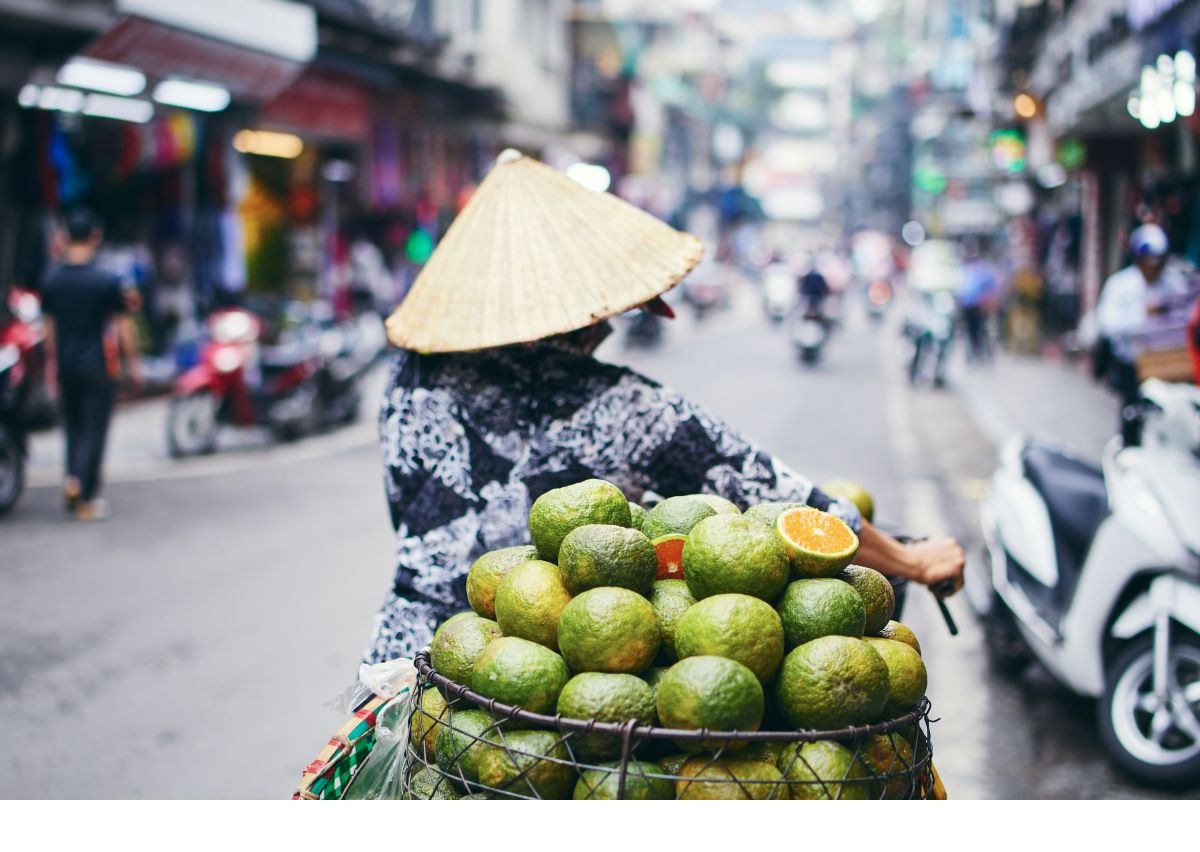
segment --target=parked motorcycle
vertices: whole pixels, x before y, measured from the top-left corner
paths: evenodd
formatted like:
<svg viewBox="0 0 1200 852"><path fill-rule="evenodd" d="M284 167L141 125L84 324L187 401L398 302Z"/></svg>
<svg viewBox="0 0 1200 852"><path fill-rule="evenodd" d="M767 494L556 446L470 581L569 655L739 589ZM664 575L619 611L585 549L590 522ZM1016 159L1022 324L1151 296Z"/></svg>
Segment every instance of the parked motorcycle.
<svg viewBox="0 0 1200 852"><path fill-rule="evenodd" d="M261 305L257 311L240 308L216 310L206 322L207 339L201 347L199 363L177 379L168 415L167 435L169 455L176 457L213 452L216 447L218 430L222 423L241 427L266 426L278 440L291 441L331 424L354 419L360 402L359 379L374 358L363 358L345 330L315 314L304 303L290 302L279 308Z"/></svg>
<svg viewBox="0 0 1200 852"><path fill-rule="evenodd" d="M44 335L40 301L33 293L13 287L5 299L0 301L0 516L14 507L24 490L27 430L36 417L40 396L44 391Z"/></svg>
<svg viewBox="0 0 1200 852"><path fill-rule="evenodd" d="M979 512L986 547L984 576L967 579L967 596L982 619L990 653L998 663L1010 667L1035 658L1071 691L1098 699L1097 722L1103 743L1118 767L1147 782L1170 786L1200 783L1200 523L1200 388L1150 379L1141 388L1142 401L1127 412L1141 421L1141 446L1125 446L1117 436L1106 446L1100 468L1045 440L1019 436L1008 441Z"/></svg>

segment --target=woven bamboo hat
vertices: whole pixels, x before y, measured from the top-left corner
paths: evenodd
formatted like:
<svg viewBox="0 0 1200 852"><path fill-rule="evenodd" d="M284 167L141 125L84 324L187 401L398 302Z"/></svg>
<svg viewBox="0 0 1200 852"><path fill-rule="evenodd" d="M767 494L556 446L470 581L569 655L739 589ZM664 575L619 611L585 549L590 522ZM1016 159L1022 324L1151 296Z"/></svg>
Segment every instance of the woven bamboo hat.
<svg viewBox="0 0 1200 852"><path fill-rule="evenodd" d="M412 286L408 296L387 322L389 337L396 346L428 353L467 351L531 341L582 328L653 299L677 284L700 260L704 249L698 238L678 231L612 194L587 189L551 167L511 150L505 151L452 224Z"/></svg>

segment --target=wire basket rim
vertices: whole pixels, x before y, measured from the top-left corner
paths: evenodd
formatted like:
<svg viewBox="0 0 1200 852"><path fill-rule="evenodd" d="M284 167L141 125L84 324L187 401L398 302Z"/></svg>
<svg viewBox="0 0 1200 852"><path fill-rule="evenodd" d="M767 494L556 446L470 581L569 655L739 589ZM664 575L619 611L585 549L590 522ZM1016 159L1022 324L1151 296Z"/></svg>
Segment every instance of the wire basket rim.
<svg viewBox="0 0 1200 852"><path fill-rule="evenodd" d="M924 695L917 707L901 716L867 725L851 726L831 730L797 729L778 731L714 731L707 728L685 730L640 724L635 720L620 723L575 719L558 714L550 715L535 713L489 698L441 674L431 665L430 650L427 646L416 655L414 663L420 676L449 694L469 701L503 721L514 721L557 730L561 733L573 732L607 734L632 739L669 740L721 740L731 742L814 742L823 740L848 741L880 734L892 733L927 718L932 704Z"/></svg>

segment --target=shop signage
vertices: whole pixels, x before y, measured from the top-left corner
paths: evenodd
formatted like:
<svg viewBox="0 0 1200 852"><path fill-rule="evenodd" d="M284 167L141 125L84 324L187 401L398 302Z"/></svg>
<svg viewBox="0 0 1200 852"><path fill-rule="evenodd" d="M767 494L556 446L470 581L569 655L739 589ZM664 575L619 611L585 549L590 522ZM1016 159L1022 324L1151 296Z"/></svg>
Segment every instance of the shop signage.
<svg viewBox="0 0 1200 852"><path fill-rule="evenodd" d="M206 0L202 3L187 3L176 0L117 0L117 12L123 15L134 15L214 39L298 62L309 62L316 54L316 12L309 6L283 0Z"/></svg>

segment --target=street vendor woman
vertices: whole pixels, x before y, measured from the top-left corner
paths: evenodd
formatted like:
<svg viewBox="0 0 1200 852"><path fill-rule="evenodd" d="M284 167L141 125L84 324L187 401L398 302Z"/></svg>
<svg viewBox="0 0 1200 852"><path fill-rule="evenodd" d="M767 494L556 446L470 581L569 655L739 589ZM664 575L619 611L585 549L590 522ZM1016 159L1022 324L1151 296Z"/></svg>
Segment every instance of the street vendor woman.
<svg viewBox="0 0 1200 852"><path fill-rule="evenodd" d="M955 540L940 537L905 546L864 521L851 503L829 498L804 477L700 407L635 371L597 361L591 354L609 331L606 319L633 308L670 313L659 297L681 280L702 256L702 244L610 194L584 188L550 167L511 151L505 152L457 218L388 324L390 338L398 347L379 417L386 493L396 537L396 574L377 621L366 657L370 663L414 655L429 643L437 623L468 607L464 579L473 561L487 551L529 542L527 519L532 501L547 490L591 478L609 479L635 500L648 490L663 496L692 493L717 494L743 507L763 501L800 501L840 516L860 534L858 563L927 585L959 589L965 556Z"/></svg>

